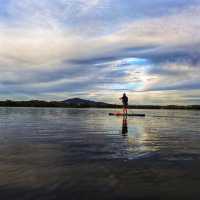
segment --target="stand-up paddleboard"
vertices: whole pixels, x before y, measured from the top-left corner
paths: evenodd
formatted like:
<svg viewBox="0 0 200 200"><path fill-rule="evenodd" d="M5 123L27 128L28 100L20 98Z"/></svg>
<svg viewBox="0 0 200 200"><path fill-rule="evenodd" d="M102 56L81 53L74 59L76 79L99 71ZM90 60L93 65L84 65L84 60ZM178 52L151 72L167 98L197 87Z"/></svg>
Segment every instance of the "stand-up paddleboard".
<svg viewBox="0 0 200 200"><path fill-rule="evenodd" d="M145 114L139 114L133 113L135 114L131 113L126 114L120 113L109 113L110 116L132 116L145 117Z"/></svg>

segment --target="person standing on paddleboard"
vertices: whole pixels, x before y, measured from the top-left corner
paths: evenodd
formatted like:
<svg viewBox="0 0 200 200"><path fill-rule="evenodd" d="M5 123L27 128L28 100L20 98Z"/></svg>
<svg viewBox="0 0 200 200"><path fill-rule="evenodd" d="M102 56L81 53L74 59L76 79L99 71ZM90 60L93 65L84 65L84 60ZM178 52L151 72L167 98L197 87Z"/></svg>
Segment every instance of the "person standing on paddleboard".
<svg viewBox="0 0 200 200"><path fill-rule="evenodd" d="M126 93L124 93L122 97L119 99L122 100L123 106L123 114L126 115L127 115L128 105L128 96L127 98Z"/></svg>

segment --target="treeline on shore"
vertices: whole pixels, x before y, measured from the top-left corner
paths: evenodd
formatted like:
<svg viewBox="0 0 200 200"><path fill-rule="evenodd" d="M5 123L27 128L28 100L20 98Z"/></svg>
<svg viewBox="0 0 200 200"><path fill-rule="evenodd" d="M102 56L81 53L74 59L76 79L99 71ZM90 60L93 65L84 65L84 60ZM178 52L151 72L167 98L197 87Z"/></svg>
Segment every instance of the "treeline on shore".
<svg viewBox="0 0 200 200"><path fill-rule="evenodd" d="M38 100L22 101L17 101L8 100L4 101L0 101L0 107L53 107L70 108L80 108L95 107L106 108L113 107L114 109L115 105L109 104L92 105L88 103L80 104L66 103L62 101L42 101Z"/></svg>
<svg viewBox="0 0 200 200"><path fill-rule="evenodd" d="M112 104L102 104L90 105L89 103L87 104L66 104L65 102L59 101L49 101L51 102L37 100L23 101L17 101L7 100L5 101L0 101L0 107L52 107L71 108L114 108L122 108L122 105ZM189 105L185 106L177 105L168 105L164 106L158 105L131 105L130 104L129 109L176 109L195 110L200 110L200 105Z"/></svg>

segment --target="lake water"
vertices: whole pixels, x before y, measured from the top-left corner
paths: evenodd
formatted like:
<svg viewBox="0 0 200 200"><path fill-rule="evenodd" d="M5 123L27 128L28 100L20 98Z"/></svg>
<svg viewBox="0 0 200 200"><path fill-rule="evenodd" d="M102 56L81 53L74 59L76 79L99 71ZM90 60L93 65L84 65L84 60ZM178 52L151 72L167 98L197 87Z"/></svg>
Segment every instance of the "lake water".
<svg viewBox="0 0 200 200"><path fill-rule="evenodd" d="M108 113L114 111L109 109L74 109L52 108L0 108L0 195L1 199L91 199L95 198L104 199L120 199L147 198L151 197L158 198L169 193L169 198L174 197L190 197L193 195L199 195L197 187L200 183L200 176L197 169L200 159L200 111L172 110L132 110L129 112L140 113L145 113L147 117L129 117L125 119L122 117L108 116ZM188 187L191 189L186 192L182 192ZM174 190L171 186L172 185L178 189ZM159 185L159 191L156 185Z"/></svg>

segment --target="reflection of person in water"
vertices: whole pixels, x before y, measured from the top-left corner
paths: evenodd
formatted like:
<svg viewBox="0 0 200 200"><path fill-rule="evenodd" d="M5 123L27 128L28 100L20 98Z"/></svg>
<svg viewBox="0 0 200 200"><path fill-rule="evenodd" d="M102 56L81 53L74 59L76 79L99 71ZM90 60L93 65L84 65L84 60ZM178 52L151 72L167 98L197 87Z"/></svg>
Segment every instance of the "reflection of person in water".
<svg viewBox="0 0 200 200"><path fill-rule="evenodd" d="M125 116L123 117L122 128L122 134L123 136L127 136L128 130L127 117Z"/></svg>

